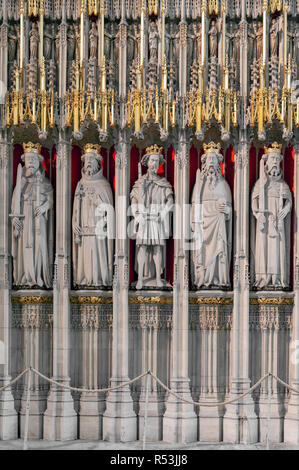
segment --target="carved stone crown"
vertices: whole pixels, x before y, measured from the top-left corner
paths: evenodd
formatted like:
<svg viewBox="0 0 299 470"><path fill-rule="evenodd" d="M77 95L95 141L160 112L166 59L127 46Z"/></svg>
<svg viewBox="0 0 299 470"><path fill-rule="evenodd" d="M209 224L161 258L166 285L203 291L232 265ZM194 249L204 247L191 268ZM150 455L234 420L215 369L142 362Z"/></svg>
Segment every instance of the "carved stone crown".
<svg viewBox="0 0 299 470"><path fill-rule="evenodd" d="M278 144L277 142L273 142L270 146L264 146L264 152L265 154L270 153L276 152L281 154L282 144Z"/></svg>
<svg viewBox="0 0 299 470"><path fill-rule="evenodd" d="M95 154L99 154L101 149L101 146L97 144L92 144L90 143L85 145L83 150L84 154L91 153Z"/></svg>
<svg viewBox="0 0 299 470"><path fill-rule="evenodd" d="M219 153L219 152L221 148L221 144L219 143L217 144L212 141L208 144L203 144L204 152L204 154L213 153Z"/></svg>
<svg viewBox="0 0 299 470"><path fill-rule="evenodd" d="M160 147L156 144L155 144L151 146L146 148L146 152L145 155L162 154L163 152L163 147Z"/></svg>
<svg viewBox="0 0 299 470"><path fill-rule="evenodd" d="M33 153L40 154L41 149L41 145L39 143L35 143L30 142L26 143L23 143L23 147L24 153Z"/></svg>

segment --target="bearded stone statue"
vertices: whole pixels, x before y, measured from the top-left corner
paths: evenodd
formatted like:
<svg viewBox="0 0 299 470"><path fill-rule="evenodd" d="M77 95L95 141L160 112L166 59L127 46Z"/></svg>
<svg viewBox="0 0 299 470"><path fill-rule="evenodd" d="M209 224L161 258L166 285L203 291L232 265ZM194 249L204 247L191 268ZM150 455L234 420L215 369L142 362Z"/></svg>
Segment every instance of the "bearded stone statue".
<svg viewBox="0 0 299 470"><path fill-rule="evenodd" d="M173 208L173 191L171 186L165 177L161 177L157 175L159 167L165 161L161 155L162 149L155 145L146 149L146 153L142 159L142 164L148 167L147 173L142 176L141 169L141 165L139 162L139 178L135 183L131 192L131 198L132 210L134 218L134 231L136 235L136 251L135 268L138 273L138 281L136 285L137 290L144 287L162 287L168 284L161 278L165 265L165 256L166 240L170 235L169 211Z"/></svg>
<svg viewBox="0 0 299 470"><path fill-rule="evenodd" d="M50 288L52 283L51 267L53 262L53 216L52 212L53 204L53 189L49 180L45 178L43 166L41 164L44 158L40 155L41 145L30 143L23 144L24 152L22 159L25 163L24 168L20 163L18 168L16 185L13 193L11 214L13 230L12 231L13 276L15 285L22 287L43 287Z"/></svg>
<svg viewBox="0 0 299 470"><path fill-rule="evenodd" d="M193 233L193 248L191 252L191 271L193 284L198 288L203 286L207 288L227 288L230 284L229 272L230 267L232 240L232 201L230 187L222 175L220 166L223 156L219 153L220 145L212 142L208 145L204 144L204 153L202 156L202 171L198 170L195 184L192 195L191 222L191 229Z"/></svg>
<svg viewBox="0 0 299 470"><path fill-rule="evenodd" d="M290 216L292 205L292 196L288 185L282 178L282 172L280 168L280 162L282 161L281 146L275 141L272 146L264 147L265 152L260 162L260 175L254 186L251 197L252 211L253 215L251 224L252 230L252 240L251 240L253 272L255 273L255 279L254 286L261 289L265 288L276 289L286 288L289 286L290 250Z"/></svg>
<svg viewBox="0 0 299 470"><path fill-rule="evenodd" d="M102 157L100 154L100 146L92 144L87 144L84 148L84 153L81 157L84 163L81 180L77 184L74 200L72 224L73 230L73 261L74 285L82 287L106 287L112 285L113 265L113 252L114 246L113 233L114 227L113 200L113 196L111 187L107 179L103 176L103 172L100 164Z"/></svg>

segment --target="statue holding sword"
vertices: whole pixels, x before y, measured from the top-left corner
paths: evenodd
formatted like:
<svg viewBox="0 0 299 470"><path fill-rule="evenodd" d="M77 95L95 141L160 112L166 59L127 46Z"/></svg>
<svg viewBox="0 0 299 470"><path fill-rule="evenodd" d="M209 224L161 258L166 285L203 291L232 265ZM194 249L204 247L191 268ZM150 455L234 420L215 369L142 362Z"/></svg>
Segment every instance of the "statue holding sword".
<svg viewBox="0 0 299 470"><path fill-rule="evenodd" d="M254 282L254 286L260 289L268 288L271 289L287 288L289 284L290 246L290 216L292 205L292 197L289 187L282 177L282 172L280 166L282 160L281 147L276 141L268 147L264 147L265 152L260 162L260 175L253 189L251 198L253 218L252 223L252 263L255 277Z"/></svg>
<svg viewBox="0 0 299 470"><path fill-rule="evenodd" d="M24 168L20 163L18 167L16 186L13 193L11 213L12 229L13 278L15 286L30 288L50 288L52 284L53 240L53 189L51 184L44 174L44 169L41 164L43 157L40 153L41 148L40 144L28 143L23 144L24 153L21 158L25 163Z"/></svg>

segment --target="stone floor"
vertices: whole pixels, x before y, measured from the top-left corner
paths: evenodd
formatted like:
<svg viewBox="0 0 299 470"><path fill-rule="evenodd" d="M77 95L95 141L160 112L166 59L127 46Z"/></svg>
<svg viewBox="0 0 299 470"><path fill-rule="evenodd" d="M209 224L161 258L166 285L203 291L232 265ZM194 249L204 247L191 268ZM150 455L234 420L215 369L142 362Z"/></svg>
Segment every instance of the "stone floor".
<svg viewBox="0 0 299 470"><path fill-rule="evenodd" d="M33 450L120 450L142 450L142 444L139 440L131 443L113 443L102 441L84 441L80 440L65 442L36 440L34 441L28 441L28 449ZM266 450L266 445L260 443L252 445L230 444L221 444L217 443L213 444L195 443L184 445L174 445L161 442L157 444L148 442L146 445L146 450L229 450ZM23 440L19 439L12 441L0 441L0 450L23 450ZM283 443L269 445L271 450L299 450L299 445L293 446Z"/></svg>

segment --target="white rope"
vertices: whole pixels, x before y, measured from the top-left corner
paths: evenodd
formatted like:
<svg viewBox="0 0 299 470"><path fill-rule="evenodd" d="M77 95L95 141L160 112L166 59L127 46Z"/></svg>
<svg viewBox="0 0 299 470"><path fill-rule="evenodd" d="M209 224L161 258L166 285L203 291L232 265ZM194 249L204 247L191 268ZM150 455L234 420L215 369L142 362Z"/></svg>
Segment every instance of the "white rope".
<svg viewBox="0 0 299 470"><path fill-rule="evenodd" d="M4 386L0 387L0 393L6 389L10 387L16 382L23 376L28 373L29 369L30 368L27 368L17 376L10 382Z"/></svg>
<svg viewBox="0 0 299 470"><path fill-rule="evenodd" d="M295 388L288 384L278 377L272 374L271 374L274 379L282 385L292 391L297 394L299 394L299 390L295 389Z"/></svg>
<svg viewBox="0 0 299 470"><path fill-rule="evenodd" d="M30 404L30 399L31 379L31 368L29 368L27 382L27 395L26 400L25 419L25 424L24 437L23 450L27 450L28 448L28 438L29 424Z"/></svg>
<svg viewBox="0 0 299 470"><path fill-rule="evenodd" d="M157 383L161 385L166 391L174 396L183 402L196 406L204 406L208 407L223 406L237 401L240 400L257 388L270 374L271 376L270 372L263 377L258 380L258 382L245 392L242 394L232 399L221 402L208 403L202 402L197 402L190 400L185 399L169 388L159 379L151 372L149 372L152 377L157 381Z"/></svg>
<svg viewBox="0 0 299 470"><path fill-rule="evenodd" d="M30 371L33 372L48 382L61 388L79 392L94 393L102 393L122 388L135 382L148 375L151 375L161 387L178 399L186 403L197 406L205 406L209 407L218 406L223 406L240 400L257 388L260 384L270 376L271 376L282 385L295 393L299 394L299 391L276 376L269 372L261 378L251 387L248 390L232 399L221 402L208 403L202 402L197 402L185 399L165 385L164 383L149 370L130 380L113 387L98 389L91 389L72 387L58 382L46 376L34 368L27 368L11 381L11 382L0 388L0 392L1 392L10 387L19 380L19 379Z"/></svg>
<svg viewBox="0 0 299 470"><path fill-rule="evenodd" d="M105 388L99 389L92 389L80 388L74 387L59 383L53 379L51 379L38 371L38 370L32 368L31 370L42 378L50 383L55 385L61 388L67 389L72 391L88 393L102 393L111 391L122 388L135 382L139 380L143 377L149 374L149 370L132 379L119 385L112 387Z"/></svg>

